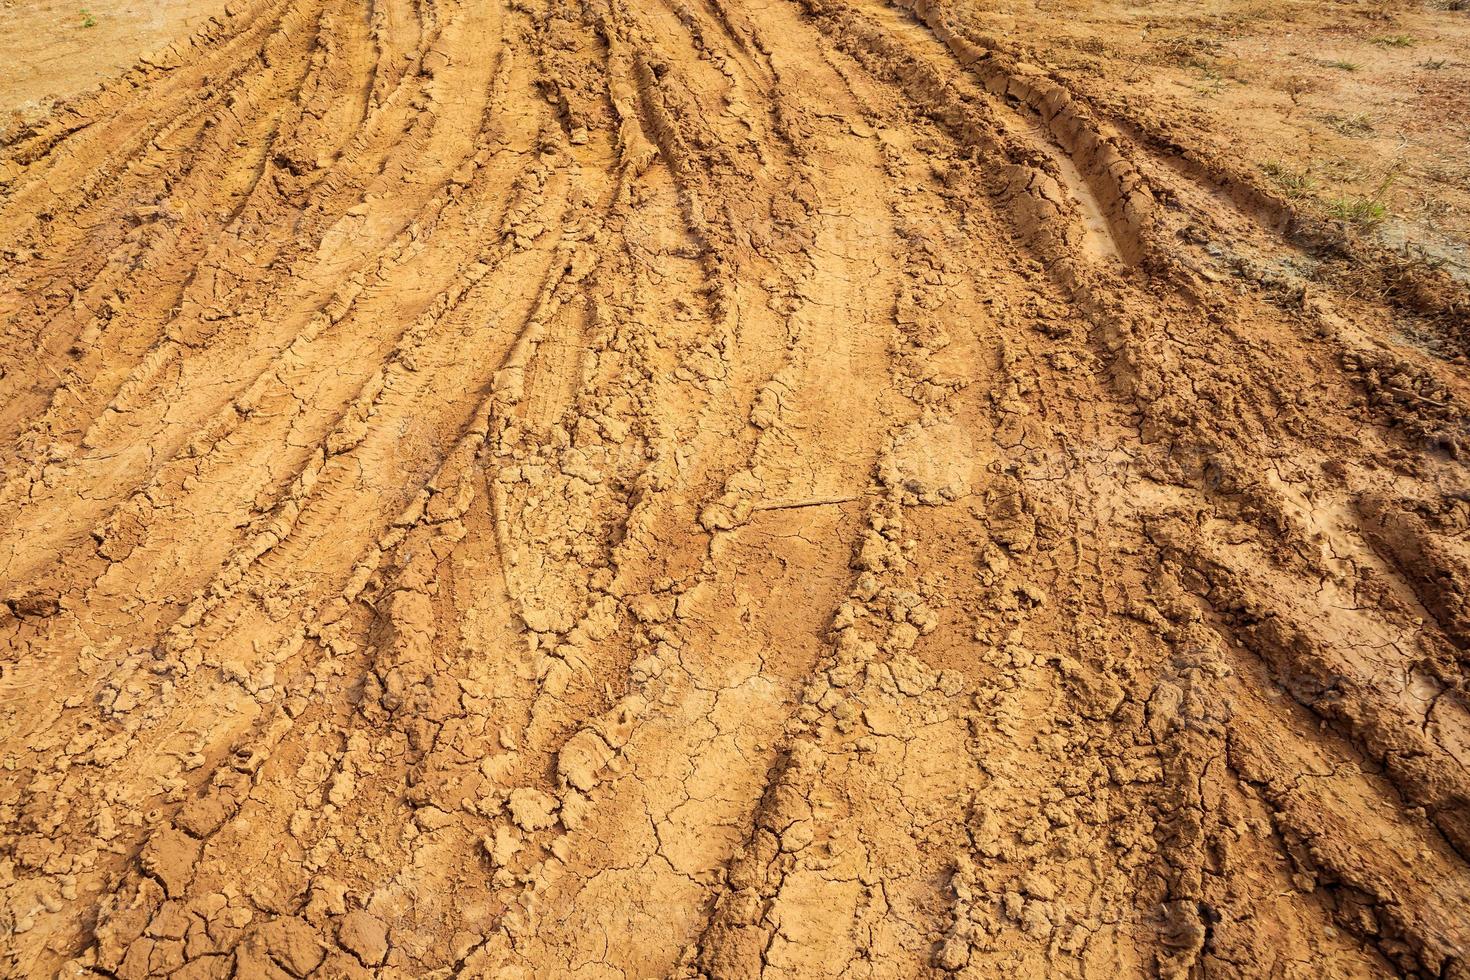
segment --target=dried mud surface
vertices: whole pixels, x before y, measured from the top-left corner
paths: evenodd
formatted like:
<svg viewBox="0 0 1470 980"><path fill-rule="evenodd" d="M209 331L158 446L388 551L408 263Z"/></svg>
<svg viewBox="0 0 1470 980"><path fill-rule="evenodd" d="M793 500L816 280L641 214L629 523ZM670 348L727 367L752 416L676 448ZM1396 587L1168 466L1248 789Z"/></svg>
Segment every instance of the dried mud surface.
<svg viewBox="0 0 1470 980"><path fill-rule="evenodd" d="M5 55L0 60L0 140L6 139L13 129L32 123L68 99L129 69L139 59L204 26L226 7L222 0L0 0L0 41Z"/></svg>
<svg viewBox="0 0 1470 980"><path fill-rule="evenodd" d="M1470 609L1470 381L1465 283L1285 199L1242 158L1199 147L1140 99L1113 99L1045 65L963 0L513 0L238 0L203 29L5 138L0 162L0 970L10 976L331 977L1470 976Z"/></svg>

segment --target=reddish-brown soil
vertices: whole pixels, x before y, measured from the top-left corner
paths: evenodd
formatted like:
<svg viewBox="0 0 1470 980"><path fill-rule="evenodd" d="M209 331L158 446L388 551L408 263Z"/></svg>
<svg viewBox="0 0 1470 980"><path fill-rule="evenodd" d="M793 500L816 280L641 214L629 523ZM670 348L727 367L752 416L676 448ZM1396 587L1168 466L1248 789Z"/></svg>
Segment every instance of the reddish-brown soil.
<svg viewBox="0 0 1470 980"><path fill-rule="evenodd" d="M123 28L116 8L13 3L0 12L0 106L10 120L0 148L0 957L4 975L139 977L1470 977L1470 398L1466 180L1470 13L1396 4L943 0L372 0L237 0L160 6L156 23Z"/></svg>

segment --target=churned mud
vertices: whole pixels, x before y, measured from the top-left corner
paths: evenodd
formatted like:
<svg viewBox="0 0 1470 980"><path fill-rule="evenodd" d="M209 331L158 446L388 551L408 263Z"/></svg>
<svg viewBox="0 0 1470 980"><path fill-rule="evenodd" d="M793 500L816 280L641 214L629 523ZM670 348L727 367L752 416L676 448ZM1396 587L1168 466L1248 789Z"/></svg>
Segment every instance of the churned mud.
<svg viewBox="0 0 1470 980"><path fill-rule="evenodd" d="M1209 120L1141 84L1117 48L1093 60L1045 45L1088 22L963 0L238 0L105 84L7 130L0 159L0 967L14 977L1314 977L1470 977L1470 478L1470 295L1463 272L1325 205L1284 191L1256 147L1198 136ZM1440 54L1464 84L1466 46ZM1458 224L1433 245L1452 256Z"/></svg>

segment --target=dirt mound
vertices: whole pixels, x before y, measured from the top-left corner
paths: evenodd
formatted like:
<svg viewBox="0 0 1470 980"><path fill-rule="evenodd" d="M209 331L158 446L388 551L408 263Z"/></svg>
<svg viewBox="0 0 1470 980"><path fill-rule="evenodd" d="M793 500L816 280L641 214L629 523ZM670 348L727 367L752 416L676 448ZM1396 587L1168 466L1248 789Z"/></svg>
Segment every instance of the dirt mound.
<svg viewBox="0 0 1470 980"><path fill-rule="evenodd" d="M1089 95L1000 36L960 0L637 3L241 0L201 32L14 134L0 150L0 635L0 954L8 975L726 977L1027 976L1470 976L1469 482L1464 283L1343 234L1148 115Z"/></svg>

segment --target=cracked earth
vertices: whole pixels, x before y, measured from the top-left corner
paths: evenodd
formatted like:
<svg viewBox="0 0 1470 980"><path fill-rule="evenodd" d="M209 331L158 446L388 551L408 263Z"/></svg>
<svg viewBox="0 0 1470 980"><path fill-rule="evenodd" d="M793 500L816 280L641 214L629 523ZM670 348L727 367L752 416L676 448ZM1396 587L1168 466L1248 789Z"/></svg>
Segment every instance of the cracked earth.
<svg viewBox="0 0 1470 980"><path fill-rule="evenodd" d="M1466 276L1285 196L1227 140L1047 48L1051 15L1023 30L971 0L238 0L191 27L103 84L15 122L0 144L0 964L5 976L771 978L1067 976L1470 977L1470 410Z"/></svg>

